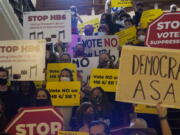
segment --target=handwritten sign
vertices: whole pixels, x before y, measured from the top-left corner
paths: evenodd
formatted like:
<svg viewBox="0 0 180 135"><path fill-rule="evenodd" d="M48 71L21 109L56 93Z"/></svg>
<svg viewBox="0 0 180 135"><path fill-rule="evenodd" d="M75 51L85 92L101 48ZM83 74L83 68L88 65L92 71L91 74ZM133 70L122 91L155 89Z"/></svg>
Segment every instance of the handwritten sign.
<svg viewBox="0 0 180 135"><path fill-rule="evenodd" d="M55 106L79 106L80 104L80 82L47 82L47 86L46 87L49 92L51 96L52 104Z"/></svg>
<svg viewBox="0 0 180 135"><path fill-rule="evenodd" d="M104 89L104 91L109 92L115 92L116 90L117 83L118 77L118 69L93 69L90 77L90 85L92 88L96 87L100 87Z"/></svg>
<svg viewBox="0 0 180 135"><path fill-rule="evenodd" d="M180 76L180 50L168 49L150 48L126 46L127 47L123 47L120 61L120 70L116 96L116 101L122 101L140 104L152 105L155 106L158 102L163 101L163 106L173 108L180 108L180 99L178 98L180 95L180 82L179 84Z"/></svg>
<svg viewBox="0 0 180 135"><path fill-rule="evenodd" d="M111 7L132 7L133 5L133 0L111 0Z"/></svg>

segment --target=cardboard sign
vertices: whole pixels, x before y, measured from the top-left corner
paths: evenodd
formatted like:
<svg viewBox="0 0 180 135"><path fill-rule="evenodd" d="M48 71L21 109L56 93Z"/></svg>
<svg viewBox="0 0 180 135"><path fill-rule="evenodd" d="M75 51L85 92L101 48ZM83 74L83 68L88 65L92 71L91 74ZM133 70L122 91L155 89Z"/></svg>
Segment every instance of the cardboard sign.
<svg viewBox="0 0 180 135"><path fill-rule="evenodd" d="M140 22L140 27L143 28L147 28L148 25L154 20L163 14L163 11L160 9L153 9L149 10L143 11Z"/></svg>
<svg viewBox="0 0 180 135"><path fill-rule="evenodd" d="M85 25L89 24L93 25L94 29L94 33L98 32L98 29L100 25L99 20L99 18L97 18L92 20L79 24L78 25L79 34L82 35L84 33L84 29Z"/></svg>
<svg viewBox="0 0 180 135"><path fill-rule="evenodd" d="M136 39L136 28L137 27L133 26L132 27L125 29L115 34L116 35L119 37L119 43L121 46L126 45L126 43L135 41Z"/></svg>
<svg viewBox="0 0 180 135"><path fill-rule="evenodd" d="M48 63L47 77L47 81L49 82L60 81L59 74L60 76L61 70L63 70L65 68L70 69L72 71L73 75L73 80L76 81L77 79L77 69L75 64L69 63Z"/></svg>
<svg viewBox="0 0 180 135"><path fill-rule="evenodd" d="M111 7L133 7L133 0L111 0Z"/></svg>
<svg viewBox="0 0 180 135"><path fill-rule="evenodd" d="M180 86L179 82L180 78L180 50L168 49L149 48L141 47L123 46L122 53L120 61L120 70L118 84L116 94L116 101L122 101L140 104L152 105L155 106L158 102L163 101L162 105L166 107L173 108L180 108L180 90L179 92Z"/></svg>
<svg viewBox="0 0 180 135"><path fill-rule="evenodd" d="M28 40L13 40L9 41L0 41L0 67L5 67L9 72L9 78L10 80L23 81L28 80L26 81L35 80L44 80L45 78L44 70L45 68L45 41L43 40L36 40L32 41Z"/></svg>
<svg viewBox="0 0 180 135"><path fill-rule="evenodd" d="M55 43L59 40L63 42L70 42L71 40L71 14L70 10L60 10L56 11L41 11L25 12L23 15L23 31L24 39L28 39L32 40L37 39L46 39L47 43Z"/></svg>
<svg viewBox="0 0 180 135"><path fill-rule="evenodd" d="M79 106L80 104L80 82L74 82L70 81L72 82L47 82L46 88L49 92L50 93L53 106Z"/></svg>
<svg viewBox="0 0 180 135"><path fill-rule="evenodd" d="M158 114L157 111L156 107L154 106L152 106L139 104L136 106L135 105L135 110L133 110L137 113L141 113L150 114Z"/></svg>
<svg viewBox="0 0 180 135"><path fill-rule="evenodd" d="M99 60L99 57L84 57L82 58L74 58L72 59L72 63L76 64L77 65L77 69L81 74L83 78L83 81L87 81L87 79L91 72L93 68L97 68Z"/></svg>
<svg viewBox="0 0 180 135"><path fill-rule="evenodd" d="M145 44L150 47L167 48L180 49L180 12L176 12L172 13L165 13L156 20L151 23L148 28L147 35L146 39Z"/></svg>
<svg viewBox="0 0 180 135"><path fill-rule="evenodd" d="M4 131L12 135L57 135L59 130L62 130L64 121L62 115L58 112L52 107L36 107L32 108L25 108L16 115L15 117L7 127Z"/></svg>
<svg viewBox="0 0 180 135"><path fill-rule="evenodd" d="M106 52L110 54L111 55L114 62L118 62L117 61L119 58L119 51L117 49L119 45L118 38L119 37L112 35L114 36L82 36L82 42L85 47L85 52L87 57L95 57L100 55L101 54Z"/></svg>
<svg viewBox="0 0 180 135"><path fill-rule="evenodd" d="M75 132L69 131L60 131L59 130L58 135L89 135L89 133L85 132L77 132L73 131Z"/></svg>
<svg viewBox="0 0 180 135"><path fill-rule="evenodd" d="M118 78L118 69L93 69L90 77L90 87L94 88L95 87L100 87L104 89L104 91L109 92L115 92L116 90Z"/></svg>

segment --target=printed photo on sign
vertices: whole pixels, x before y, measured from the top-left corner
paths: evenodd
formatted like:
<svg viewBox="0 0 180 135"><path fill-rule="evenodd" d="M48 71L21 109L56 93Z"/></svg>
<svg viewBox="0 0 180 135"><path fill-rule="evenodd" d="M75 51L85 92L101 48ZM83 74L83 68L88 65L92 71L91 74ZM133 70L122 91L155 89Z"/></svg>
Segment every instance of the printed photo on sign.
<svg viewBox="0 0 180 135"><path fill-rule="evenodd" d="M23 31L24 39L34 40L37 39L44 39L48 42L46 43L55 43L59 40L63 42L70 42L71 40L71 15L70 10L61 10L57 11L41 11L25 12L23 15Z"/></svg>
<svg viewBox="0 0 180 135"><path fill-rule="evenodd" d="M2 67L6 68L9 72L9 78L10 80L23 81L28 81L32 80L33 81L44 80L45 78L44 70L45 68L45 41L43 40L13 40L9 41L0 41L0 67Z"/></svg>
<svg viewBox="0 0 180 135"><path fill-rule="evenodd" d="M131 47L125 46L127 47L123 47L122 52L120 65L120 69L116 94L116 100L119 101L129 102L133 103L151 105L155 106L158 102L162 101L162 105L166 107L173 108L180 108L180 98L178 98L180 95L180 82L179 84L180 76L180 50L170 49L151 48L143 47ZM127 60L128 57L128 62Z"/></svg>

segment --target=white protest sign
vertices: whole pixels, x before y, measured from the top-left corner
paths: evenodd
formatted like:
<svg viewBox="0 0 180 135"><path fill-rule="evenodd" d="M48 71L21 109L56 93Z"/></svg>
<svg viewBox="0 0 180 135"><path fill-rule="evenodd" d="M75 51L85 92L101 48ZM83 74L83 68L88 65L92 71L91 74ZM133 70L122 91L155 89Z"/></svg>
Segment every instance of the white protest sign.
<svg viewBox="0 0 180 135"><path fill-rule="evenodd" d="M85 52L87 57L95 57L100 55L101 54L106 52L110 54L111 55L114 62L118 62L117 61L119 57L119 53L117 49L119 45L118 40L119 42L118 36L114 35L110 35L112 36L82 36L81 39L82 37L82 42L85 47Z"/></svg>
<svg viewBox="0 0 180 135"><path fill-rule="evenodd" d="M9 76L10 80L36 80L36 81L45 79L45 75L43 71L44 71L45 67L45 40L13 40L9 41L0 41L0 66L7 68L7 69L9 72Z"/></svg>
<svg viewBox="0 0 180 135"><path fill-rule="evenodd" d="M23 24L23 29L24 39L31 39L29 40L38 39L47 39L45 40L49 43L56 43L58 39L59 40L63 42L70 42L71 40L71 15L70 10L61 10L57 11L39 11L29 12L25 12L23 18L24 23Z"/></svg>
<svg viewBox="0 0 180 135"><path fill-rule="evenodd" d="M88 81L87 80L88 75L90 75L91 71L93 68L97 68L99 59L99 57L84 57L82 58L72 58L72 63L76 64L77 66L78 71L81 73L82 73L83 79L84 81Z"/></svg>

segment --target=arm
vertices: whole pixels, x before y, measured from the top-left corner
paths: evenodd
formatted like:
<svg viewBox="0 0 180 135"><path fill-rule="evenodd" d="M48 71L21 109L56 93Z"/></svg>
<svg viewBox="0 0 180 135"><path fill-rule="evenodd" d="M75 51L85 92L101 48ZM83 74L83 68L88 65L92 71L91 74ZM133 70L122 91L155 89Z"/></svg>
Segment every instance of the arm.
<svg viewBox="0 0 180 135"><path fill-rule="evenodd" d="M159 106L162 104L160 103L158 103L156 107L157 107L157 111L160 119L161 128L163 135L172 135L172 133L168 122L166 116L167 118L167 109L163 107Z"/></svg>

